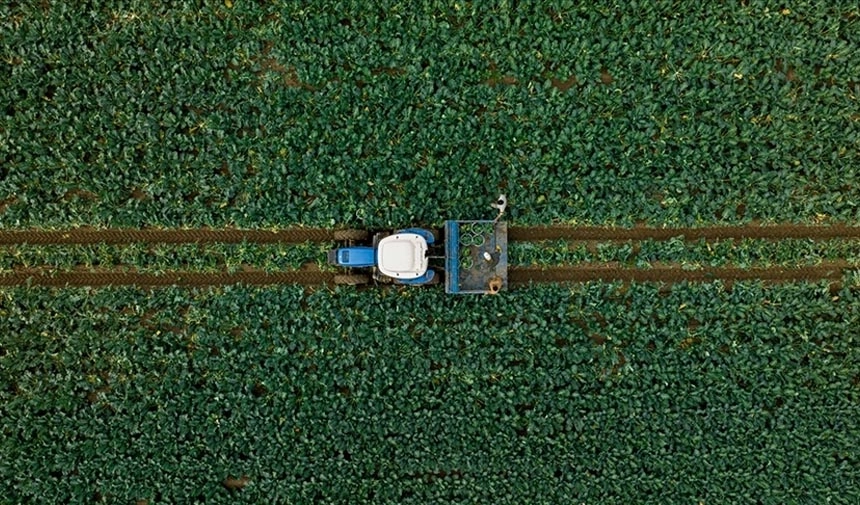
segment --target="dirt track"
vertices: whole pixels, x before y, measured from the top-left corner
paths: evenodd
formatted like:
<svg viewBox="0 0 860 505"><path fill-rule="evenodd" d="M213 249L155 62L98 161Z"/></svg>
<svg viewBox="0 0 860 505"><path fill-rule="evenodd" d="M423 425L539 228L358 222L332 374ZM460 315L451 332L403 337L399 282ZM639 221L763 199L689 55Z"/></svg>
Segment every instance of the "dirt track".
<svg viewBox="0 0 860 505"><path fill-rule="evenodd" d="M794 269L781 267L744 269L735 267L685 269L678 265L655 264L649 269L631 269L619 264L587 264L546 268L512 267L510 271L510 285L515 286L530 283L608 281L641 282L705 282L714 280L735 281L758 279L768 282L807 281L841 281L846 271L852 268L847 261L836 261L815 266ZM67 230L0 230L0 245L61 245L155 243L177 244L184 243L280 243L325 242L334 240L334 230L311 228L299 228L276 230L209 229L100 229L79 228ZM230 273L172 272L161 274L152 274L121 270L59 272L41 269L0 274L0 286L100 286L123 285L152 286L210 286L235 284L258 285L288 284L315 285L333 284L334 274L304 267L300 271L269 273L253 271ZM860 228L841 225L823 226L783 225L688 228L623 228L558 226L523 228L509 227L510 241L533 241L555 239L582 241L663 240L681 236L688 240L705 239L770 239L805 238L820 240L839 238L860 239Z"/></svg>
<svg viewBox="0 0 860 505"><path fill-rule="evenodd" d="M108 244L155 243L177 244L188 243L283 243L324 242L333 240L333 230L313 228L296 228L273 231L269 230L223 229L144 229L140 230L130 229L98 229L78 228L65 230L8 230L0 231L0 245L78 245L103 243Z"/></svg>
<svg viewBox="0 0 860 505"><path fill-rule="evenodd" d="M230 228L216 229L103 229L78 228L63 230L0 230L0 245L58 245L154 243L178 244L183 243L277 243L325 242L334 240L333 230L314 228L294 228L277 230L241 229ZM687 240L710 239L770 239L807 238L817 240L840 238L860 238L860 226L830 225L815 226L784 224L764 226L713 226L697 228L664 228L642 227L629 228L560 226L534 227L509 227L509 237L510 241L535 241L557 239L585 241L664 240L682 236Z"/></svg>
<svg viewBox="0 0 860 505"><path fill-rule="evenodd" d="M509 227L509 239L513 241L534 241L560 239L606 241L639 240L667 240L681 236L688 240L707 239L711 240L728 239L773 239L771 240L806 238L817 240L844 238L860 238L860 226L830 225L815 226L805 225L781 224L779 225L715 226L692 228L660 228L646 227L624 228L577 226L515 227Z"/></svg>
<svg viewBox="0 0 860 505"><path fill-rule="evenodd" d="M820 265L795 269L782 267L745 269L734 267L706 268L691 271L674 265L657 265L650 269L630 269L618 264L610 263L548 268L511 268L509 280L512 287L521 286L531 283L579 283L591 281L658 282L670 283L692 282L760 280L772 283L799 281L842 281L845 271L851 268L847 262L832 262ZM54 272L37 269L0 275L0 286L101 287L133 285L143 287L172 286L198 287L240 284L251 285L299 284L308 286L333 285L334 274L309 267L305 270L273 273L258 271L227 273L173 272L158 274L116 271Z"/></svg>

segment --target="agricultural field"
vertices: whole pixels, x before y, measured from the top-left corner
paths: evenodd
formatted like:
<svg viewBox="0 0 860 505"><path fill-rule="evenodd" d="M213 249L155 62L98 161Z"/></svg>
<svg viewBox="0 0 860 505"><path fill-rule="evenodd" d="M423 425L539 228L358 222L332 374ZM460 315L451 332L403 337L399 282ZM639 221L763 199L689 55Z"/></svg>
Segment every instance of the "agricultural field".
<svg viewBox="0 0 860 505"><path fill-rule="evenodd" d="M453 215L474 216L485 209L486 196L506 191L512 204L510 217L521 224L576 223L630 225L641 220L655 226L760 221L857 221L860 133L857 98L860 93L860 15L854 2L799 2L782 9L758 0L723 2L633 1L594 6L587 2L421 2L382 1L369 8L361 1L233 2L176 1L161 7L138 1L69 4L60 2L5 2L0 12L4 117L0 225L18 227L127 226L200 226L281 227L291 224L381 227L411 222L439 223Z"/></svg>
<svg viewBox="0 0 860 505"><path fill-rule="evenodd" d="M48 2L0 3L0 503L553 503L860 503L860 76L860 10L854 2L670 1L595 2L270 0ZM439 227L445 219L493 219L490 203L502 192L508 196L510 290L494 296L451 296L438 287L338 286L326 256L341 229L382 230L406 226Z"/></svg>
<svg viewBox="0 0 860 505"><path fill-rule="evenodd" d="M858 334L860 301L855 289L831 293L826 284L737 285L728 293L721 284L680 285L663 294L656 285L623 286L604 283L569 288L546 286L482 298L450 297L437 290L306 291L300 287L183 289L8 288L3 291L2 409L4 497L23 501L193 502L556 503L574 499L588 503L786 502L831 500L850 504L858 494ZM228 476L249 478L246 488L231 493L221 485Z"/></svg>

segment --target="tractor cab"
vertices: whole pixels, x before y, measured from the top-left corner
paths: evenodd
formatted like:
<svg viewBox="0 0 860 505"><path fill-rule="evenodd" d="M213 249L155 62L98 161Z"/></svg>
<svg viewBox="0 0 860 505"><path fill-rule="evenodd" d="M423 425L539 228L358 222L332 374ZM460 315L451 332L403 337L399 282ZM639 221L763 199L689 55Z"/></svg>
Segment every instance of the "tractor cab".
<svg viewBox="0 0 860 505"><path fill-rule="evenodd" d="M382 238L379 242L377 248L377 269L382 275L401 280L412 280L422 277L428 271L428 244L426 239L420 235L413 233L401 233Z"/></svg>

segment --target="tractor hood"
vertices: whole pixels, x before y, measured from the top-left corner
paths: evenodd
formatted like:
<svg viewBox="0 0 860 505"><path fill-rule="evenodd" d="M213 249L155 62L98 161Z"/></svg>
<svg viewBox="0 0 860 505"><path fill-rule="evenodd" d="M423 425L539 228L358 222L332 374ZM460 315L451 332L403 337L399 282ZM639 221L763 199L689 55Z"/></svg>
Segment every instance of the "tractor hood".
<svg viewBox="0 0 860 505"><path fill-rule="evenodd" d="M413 233L400 233L386 237L379 241L377 248L378 260L378 271L384 275L397 279L415 279L425 274L428 268L427 249L427 242L424 237Z"/></svg>

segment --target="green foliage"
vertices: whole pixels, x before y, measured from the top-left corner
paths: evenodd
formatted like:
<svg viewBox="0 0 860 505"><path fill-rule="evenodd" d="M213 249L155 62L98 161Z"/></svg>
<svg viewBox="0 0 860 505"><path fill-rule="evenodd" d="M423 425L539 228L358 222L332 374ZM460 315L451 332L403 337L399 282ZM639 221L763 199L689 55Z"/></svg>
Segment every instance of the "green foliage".
<svg viewBox="0 0 860 505"><path fill-rule="evenodd" d="M416 223L437 224L450 217L487 217L487 202L503 190L511 199L510 218L522 224L549 222L687 224L716 221L811 221L822 215L846 222L857 222L860 139L856 108L860 70L860 17L853 3L801 1L781 10L764 2L614 2L611 7L578 2L539 3L426 1L418 5L390 0L370 6L365 2L207 2L185 0L161 4L133 2L7 2L0 6L0 208L0 225L8 227L89 225L238 226L255 227L300 223L358 225L373 228Z"/></svg>
<svg viewBox="0 0 860 505"><path fill-rule="evenodd" d="M187 271L200 272L234 272L246 267L258 268L270 272L296 269L307 263L314 263L326 269L325 252L334 245L329 243L280 244L186 244L178 245L160 244L100 245L0 246L0 271L10 271L23 268L47 267L57 271L72 271L80 268L133 269L139 272Z"/></svg>
<svg viewBox="0 0 860 505"><path fill-rule="evenodd" d="M860 70L860 11L851 3L801 1L784 8L761 2L628 1L609 4L438 1L162 2L0 2L0 227L130 226L352 226L371 229L488 216L490 199L507 192L510 218L517 223L696 224L705 222L859 220L860 134L855 108ZM8 503L161 502L190 503L450 502L533 503L721 503L860 502L860 420L857 273L839 294L822 285L708 284L672 287L593 284L516 290L497 297L450 298L439 290L305 291L298 287L185 290L0 289L0 494ZM22 247L0 251L0 265L134 265L142 269L289 268L320 255L319 246ZM565 244L513 245L510 254L521 264L650 260L793 264L836 256L856 261L856 246L844 242L698 243L666 242L570 248ZM228 491L223 480L248 475L247 488Z"/></svg>
<svg viewBox="0 0 860 505"><path fill-rule="evenodd" d="M633 285L625 292L609 284L524 289L495 297L451 298L438 290L318 291L304 295L302 288L182 290L3 289L0 293L0 467L4 499L13 502L83 502L99 497L109 502L256 503L265 502L700 503L837 501L852 504L860 499L858 402L860 301L855 290L830 293L827 285L801 284L768 288L739 282L729 292L717 284L677 286L667 293L655 285ZM228 475L249 477L245 490L229 492L220 484Z"/></svg>
<svg viewBox="0 0 860 505"><path fill-rule="evenodd" d="M736 266L743 268L776 266L793 267L816 265L823 261L846 261L852 265L860 265L860 241L836 239L822 241L806 239L784 239L777 241L755 239L707 241L701 240L691 242L679 237L671 240L647 240L635 242L611 242L581 243L562 240L535 242L512 242L509 246L509 261L511 265L532 266L547 266L593 262L617 262L635 266L644 266L656 262L664 262L715 267Z"/></svg>

